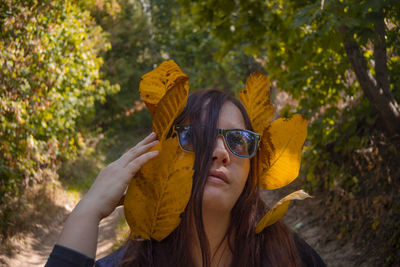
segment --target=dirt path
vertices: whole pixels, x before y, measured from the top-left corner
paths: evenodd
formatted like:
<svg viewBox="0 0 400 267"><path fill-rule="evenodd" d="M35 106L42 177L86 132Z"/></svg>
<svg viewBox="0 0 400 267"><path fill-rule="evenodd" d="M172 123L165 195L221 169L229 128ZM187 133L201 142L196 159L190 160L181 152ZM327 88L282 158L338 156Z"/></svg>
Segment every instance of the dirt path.
<svg viewBox="0 0 400 267"><path fill-rule="evenodd" d="M96 255L96 259L99 259L108 255L111 251L116 241L116 231L118 222L123 215L123 208L119 207L108 217L103 220L100 225L98 243L97 251Z"/></svg>
<svg viewBox="0 0 400 267"><path fill-rule="evenodd" d="M68 215L72 209L70 205L67 204L64 208L60 208L59 213L52 223L48 225L38 225L37 231L24 236L24 238L15 238L12 240L13 250L14 251L13 255L0 255L0 266L44 266L53 247L56 242ZM110 216L101 221L99 232L97 253L96 258L98 259L103 257L110 253L115 241L115 230L119 220L123 214L123 209L120 207L115 210Z"/></svg>
<svg viewBox="0 0 400 267"><path fill-rule="evenodd" d="M286 224L303 238L310 246L314 248L329 267L347 267L352 266L375 267L376 265L370 257L363 251L358 248L355 248L352 243L340 241L340 237L335 235L334 231L325 225L323 225L323 219L319 218L317 214L323 214L320 212L316 212L322 207L318 204L318 200L313 198L309 198L302 201L292 201L289 210L283 219ZM264 192L263 197L270 207L271 206L282 197L286 194L275 192L268 191L270 192ZM291 192L296 190L287 190Z"/></svg>
<svg viewBox="0 0 400 267"><path fill-rule="evenodd" d="M357 266L357 262L361 254L354 249L351 244L348 243L343 246L339 239L335 238L331 229L326 229L321 226L319 218L312 216L312 203L296 203L294 201L290 210L284 220L287 224L301 236L309 245L315 249L328 266L346 267L353 266ZM313 201L313 199L308 199L304 201ZM374 265L361 265L367 267Z"/></svg>

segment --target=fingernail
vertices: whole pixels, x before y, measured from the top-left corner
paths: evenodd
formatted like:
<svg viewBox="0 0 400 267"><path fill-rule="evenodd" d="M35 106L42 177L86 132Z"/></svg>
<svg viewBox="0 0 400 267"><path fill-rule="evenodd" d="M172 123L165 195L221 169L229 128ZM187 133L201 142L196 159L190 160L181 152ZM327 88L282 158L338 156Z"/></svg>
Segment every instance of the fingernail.
<svg viewBox="0 0 400 267"><path fill-rule="evenodd" d="M156 134L157 133L153 132L149 135L152 137L156 135Z"/></svg>

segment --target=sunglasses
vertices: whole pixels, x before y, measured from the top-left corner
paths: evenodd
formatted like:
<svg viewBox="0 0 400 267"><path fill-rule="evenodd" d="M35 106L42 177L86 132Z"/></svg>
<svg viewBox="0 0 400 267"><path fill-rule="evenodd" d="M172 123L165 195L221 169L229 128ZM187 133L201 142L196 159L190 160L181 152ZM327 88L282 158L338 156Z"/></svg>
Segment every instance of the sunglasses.
<svg viewBox="0 0 400 267"><path fill-rule="evenodd" d="M249 158L253 157L256 153L259 145L260 135L251 131L242 129L218 129L218 135L223 136L224 141L228 149L235 155L241 157ZM191 139L191 125L184 125L182 126L175 126L175 130L178 136L179 143L181 148L185 151L193 151L193 145Z"/></svg>

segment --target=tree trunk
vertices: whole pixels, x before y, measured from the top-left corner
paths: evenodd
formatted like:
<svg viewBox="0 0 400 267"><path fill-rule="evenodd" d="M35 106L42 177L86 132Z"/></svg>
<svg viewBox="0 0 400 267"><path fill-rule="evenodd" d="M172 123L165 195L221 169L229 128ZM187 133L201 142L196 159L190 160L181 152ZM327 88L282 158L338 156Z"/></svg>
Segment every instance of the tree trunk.
<svg viewBox="0 0 400 267"><path fill-rule="evenodd" d="M376 78L373 77L368 68L367 63L363 55L359 46L353 37L348 31L348 27L344 26L339 27L339 31L342 35L344 39L344 47L349 61L356 75L358 81L366 96L378 112L388 133L392 136L396 135L400 135L400 109L396 100L390 90L390 84L388 74L386 54L385 33L385 25L382 17L382 21L376 23L375 28L377 35L374 41L374 53Z"/></svg>

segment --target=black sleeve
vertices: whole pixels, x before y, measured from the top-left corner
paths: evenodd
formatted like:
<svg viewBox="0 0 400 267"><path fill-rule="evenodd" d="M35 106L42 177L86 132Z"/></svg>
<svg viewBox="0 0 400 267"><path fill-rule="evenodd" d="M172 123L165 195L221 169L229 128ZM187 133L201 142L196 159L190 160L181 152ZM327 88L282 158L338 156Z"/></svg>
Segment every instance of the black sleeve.
<svg viewBox="0 0 400 267"><path fill-rule="evenodd" d="M81 253L69 248L63 246L57 245L55 245L45 265L45 267L65 267L78 266L87 267L91 266L92 267L94 264L94 259L91 258Z"/></svg>
<svg viewBox="0 0 400 267"><path fill-rule="evenodd" d="M315 250L309 246L306 242L295 233L294 234L294 241L295 241L298 252L301 259L304 267L326 267L325 263Z"/></svg>
<svg viewBox="0 0 400 267"><path fill-rule="evenodd" d="M118 265L121 261L125 252L126 247L124 246L122 247L121 247L117 250L107 256L96 261L95 266L98 267L111 267L118 266Z"/></svg>

